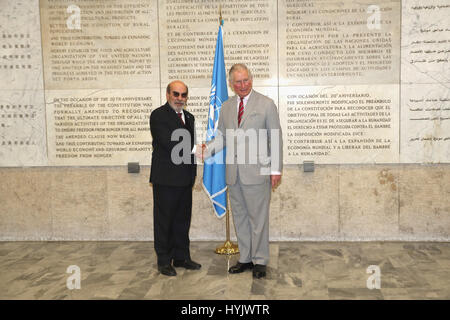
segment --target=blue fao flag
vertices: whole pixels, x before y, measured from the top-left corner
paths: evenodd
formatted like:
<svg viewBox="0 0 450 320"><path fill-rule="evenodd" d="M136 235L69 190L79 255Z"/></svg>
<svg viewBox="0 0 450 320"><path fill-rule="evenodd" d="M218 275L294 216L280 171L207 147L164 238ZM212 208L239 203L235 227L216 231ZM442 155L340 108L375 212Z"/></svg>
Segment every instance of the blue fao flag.
<svg viewBox="0 0 450 320"><path fill-rule="evenodd" d="M212 79L211 84L209 112L207 126L206 143L215 137L219 121L220 112L223 102L228 99L226 76L223 46L223 33L222 28L223 20L219 28L216 45ZM204 162L203 181L203 186L213 204L215 214L220 218L225 215L227 207L227 197L226 192L227 188L225 178L225 158L226 150L225 148Z"/></svg>

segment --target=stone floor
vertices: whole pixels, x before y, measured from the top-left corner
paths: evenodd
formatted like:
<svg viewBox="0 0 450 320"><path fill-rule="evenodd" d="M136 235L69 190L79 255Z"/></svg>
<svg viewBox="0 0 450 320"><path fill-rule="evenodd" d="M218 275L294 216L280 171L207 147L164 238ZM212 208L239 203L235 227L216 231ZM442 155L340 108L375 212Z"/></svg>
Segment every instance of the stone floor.
<svg viewBox="0 0 450 320"><path fill-rule="evenodd" d="M254 299L288 300L297 299L450 299L450 243L417 242L271 242L271 258L266 279L253 279L251 272L233 275L227 273L228 267L237 261L238 256L215 255L214 250L218 242L191 242L191 254L194 260L202 264L201 270L194 271L177 268L177 277L168 277L158 274L152 242L0 242L0 299L170 299L174 300L221 299L249 300ZM380 289L367 289L367 280L371 276L366 269L372 265L379 266L381 274ZM73 274L67 272L67 268L72 265L78 266L81 274L80 289L68 290L66 282Z"/></svg>

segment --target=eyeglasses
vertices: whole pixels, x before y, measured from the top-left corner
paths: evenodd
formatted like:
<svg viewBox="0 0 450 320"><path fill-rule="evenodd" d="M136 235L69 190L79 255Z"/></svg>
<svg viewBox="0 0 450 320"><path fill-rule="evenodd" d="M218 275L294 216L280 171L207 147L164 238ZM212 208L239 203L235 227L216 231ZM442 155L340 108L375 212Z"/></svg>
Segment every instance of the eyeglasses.
<svg viewBox="0 0 450 320"><path fill-rule="evenodd" d="M175 97L179 97L180 95L180 93L176 91L172 91L173 96ZM188 94L186 91L185 93L181 93L181 97L183 98L187 98Z"/></svg>

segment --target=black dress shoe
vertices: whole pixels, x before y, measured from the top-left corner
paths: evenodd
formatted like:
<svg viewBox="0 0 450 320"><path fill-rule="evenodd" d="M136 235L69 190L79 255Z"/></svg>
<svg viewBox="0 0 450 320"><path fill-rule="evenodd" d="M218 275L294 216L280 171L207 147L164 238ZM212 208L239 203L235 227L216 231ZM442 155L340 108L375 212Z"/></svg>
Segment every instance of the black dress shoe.
<svg viewBox="0 0 450 320"><path fill-rule="evenodd" d="M192 260L174 260L173 263L174 267L182 267L186 269L193 270L197 270L201 268L201 264L199 264L195 262Z"/></svg>
<svg viewBox="0 0 450 320"><path fill-rule="evenodd" d="M244 263L237 262L237 264L231 267L230 266L229 273L235 274L236 273L241 273L245 271L246 270L251 269L253 268L253 264L252 262Z"/></svg>
<svg viewBox="0 0 450 320"><path fill-rule="evenodd" d="M168 276L176 276L177 274L175 269L169 264L165 265L163 265L159 266L158 264L158 270L159 270L161 274Z"/></svg>
<svg viewBox="0 0 450 320"><path fill-rule="evenodd" d="M262 278L266 276L266 266L264 265L256 264L253 269L253 278L258 278L256 279Z"/></svg>

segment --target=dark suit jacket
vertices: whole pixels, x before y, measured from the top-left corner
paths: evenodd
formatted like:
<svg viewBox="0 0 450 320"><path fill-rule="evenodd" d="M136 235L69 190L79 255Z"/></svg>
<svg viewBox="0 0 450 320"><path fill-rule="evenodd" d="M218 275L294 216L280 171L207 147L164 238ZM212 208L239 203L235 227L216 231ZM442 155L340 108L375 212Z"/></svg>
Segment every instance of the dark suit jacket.
<svg viewBox="0 0 450 320"><path fill-rule="evenodd" d="M167 102L166 104L154 110L150 116L150 129L153 139L152 143L153 147L152 160L150 178L150 183L171 186L186 186L194 184L196 172L195 156L190 152L195 144L195 120L193 115L187 111L183 110L185 118L185 126L181 121L176 113ZM172 151L182 139L181 137L175 141L171 141L172 133L177 129L182 129L186 130L189 144L189 149L186 148L176 153L182 156L188 156L187 152L189 152L189 159L188 163L175 164L171 159Z"/></svg>

